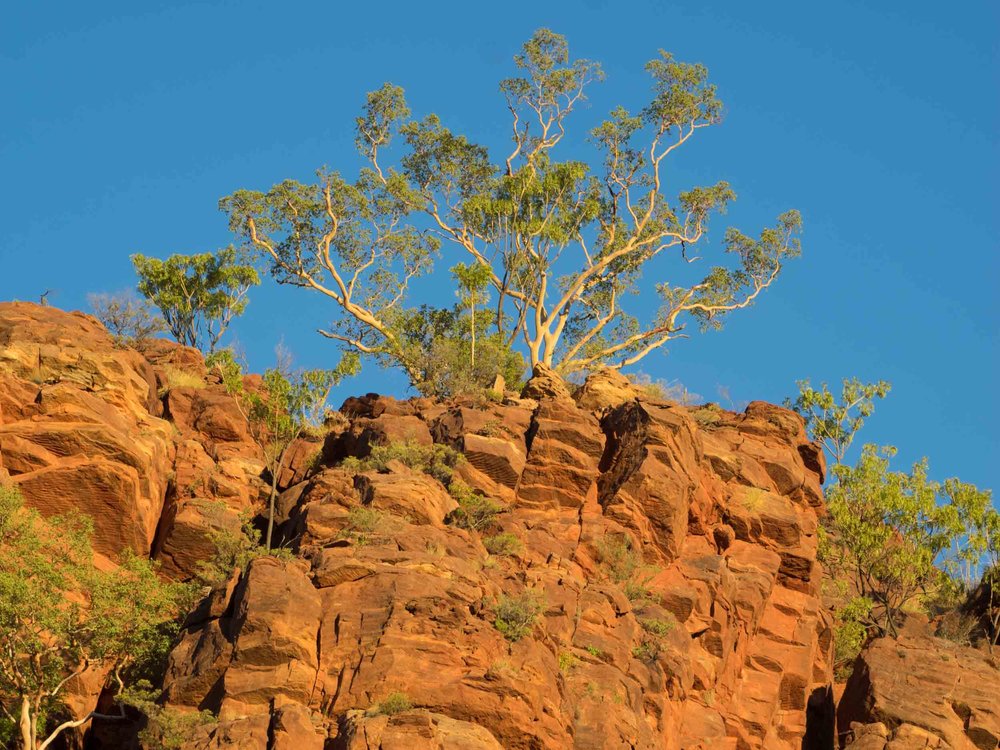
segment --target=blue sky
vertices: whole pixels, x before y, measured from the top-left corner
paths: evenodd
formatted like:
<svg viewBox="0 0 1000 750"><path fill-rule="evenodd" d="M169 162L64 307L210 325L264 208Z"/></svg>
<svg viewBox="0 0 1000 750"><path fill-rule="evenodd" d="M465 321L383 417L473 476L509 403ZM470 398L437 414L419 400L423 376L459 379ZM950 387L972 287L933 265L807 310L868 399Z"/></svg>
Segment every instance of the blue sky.
<svg viewBox="0 0 1000 750"><path fill-rule="evenodd" d="M312 2L20 3L7 9L0 33L0 170L5 184L0 233L0 299L33 299L50 287L56 306L85 309L87 292L120 290L135 283L127 255L213 250L232 241L216 201L237 188L265 189L283 178L307 179L324 163L349 174L357 168L351 125L366 92L388 79L403 86L415 114L438 113L450 127L490 146L503 147L507 124L496 82L512 74L511 57L536 27L547 26L568 36L572 55L601 60L608 75L577 122L581 132L616 104L640 107L649 87L641 66L661 48L707 65L726 105L725 123L701 133L674 167L676 189L726 179L740 196L726 217L715 223L708 252L718 252L722 230L730 224L755 234L785 208L798 207L805 217L804 252L756 307L734 316L723 331L673 343L668 354L648 357L640 369L727 405L755 399L781 401L801 378L836 381L845 376L891 380L895 388L858 439L898 445L900 467L927 454L933 473L993 487L998 454L997 337L1000 64L996 50L1000 7L988 0L943 5L935 2L579 2L345 4ZM232 328L257 369L267 366L279 338L310 367L334 361L331 343L311 332L333 315L323 300L269 283L255 293L247 315ZM369 369L337 395L377 389L403 394L406 385L398 376ZM444 296L447 259L432 291Z"/></svg>

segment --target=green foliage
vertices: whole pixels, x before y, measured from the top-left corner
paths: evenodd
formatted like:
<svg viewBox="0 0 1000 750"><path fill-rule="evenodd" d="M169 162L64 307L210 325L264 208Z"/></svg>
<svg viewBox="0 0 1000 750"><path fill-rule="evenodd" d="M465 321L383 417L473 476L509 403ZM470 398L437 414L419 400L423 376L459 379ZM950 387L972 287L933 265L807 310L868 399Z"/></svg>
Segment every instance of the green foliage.
<svg viewBox="0 0 1000 750"><path fill-rule="evenodd" d="M807 379L797 383L800 393L794 402L788 398L785 404L802 415L813 439L821 442L838 464L842 462L856 434L864 424L864 420L874 412L874 400L886 397L892 386L886 381L865 384L856 378L844 378L839 400L829 389L826 383L821 384L820 390L813 389Z"/></svg>
<svg viewBox="0 0 1000 750"><path fill-rule="evenodd" d="M192 255L174 254L165 261L135 253L131 258L139 279L138 290L159 309L173 336L181 343L208 352L212 352L234 317L242 314L248 302L247 293L251 287L261 283L257 271L242 259L233 246L218 251Z"/></svg>
<svg viewBox="0 0 1000 750"><path fill-rule="evenodd" d="M671 620L652 618L640 619L640 626L647 632L658 637L665 637L675 629L675 622Z"/></svg>
<svg viewBox="0 0 1000 750"><path fill-rule="evenodd" d="M494 607L494 627L508 640L514 642L530 634L537 619L545 608L540 595L532 591L524 591L520 595L513 597L501 594Z"/></svg>
<svg viewBox="0 0 1000 750"><path fill-rule="evenodd" d="M459 527L476 532L481 532L493 526L499 513L503 510L503 506L494 500L476 492L461 480L453 479L449 487L449 491L453 498L458 502L459 506L450 516L450 521Z"/></svg>
<svg viewBox="0 0 1000 750"><path fill-rule="evenodd" d="M390 694L380 701L371 713L374 715L380 715L393 716L410 710L414 707L408 695L402 692L395 692Z"/></svg>
<svg viewBox="0 0 1000 750"><path fill-rule="evenodd" d="M516 385L521 380L525 370L525 359L507 343L500 334L482 332L472 341L470 316L461 312L458 308L437 308L422 306L415 309L402 311L393 318L400 342L402 354L410 371L413 384L423 395L443 397L462 395L482 395L492 384L497 374L502 375L506 382Z"/></svg>
<svg viewBox="0 0 1000 750"><path fill-rule="evenodd" d="M503 532L495 535L488 536L483 539L484 546L490 554L498 556L515 556L520 554L523 550L523 544L519 538L514 534L509 532Z"/></svg>
<svg viewBox="0 0 1000 750"><path fill-rule="evenodd" d="M356 147L367 164L354 179L322 169L310 185L287 179L266 191L239 190L219 202L240 242L265 259L275 280L327 296L338 314L324 334L348 350L403 369L423 392L458 393L473 385L483 388L495 374L515 365L509 350L518 339L531 367L542 361L567 375L601 365L628 367L680 335L689 320L716 329L730 312L750 306L779 275L785 261L799 255L800 216L792 210L754 239L736 230L726 231L722 245L731 262L707 270L702 280L687 286L659 283L660 308L640 318L626 309L640 289L645 264L669 254L681 268L707 233L710 217L725 210L736 195L726 182L680 190L666 184L668 158L699 130L721 122L722 104L703 64L683 63L662 51L646 67L652 90L633 112L620 105L589 134L595 152L589 161L557 160L556 150L591 85L604 79L599 63L572 59L564 36L539 28L514 58L515 74L500 83L510 120L511 148L503 162L492 163L488 149L449 129L436 114L414 120L401 88L388 83L369 94L356 123ZM456 309L421 310L406 307L412 280L429 273L444 247L460 256L452 268L460 302ZM447 318L421 331L415 320L439 316Z"/></svg>
<svg viewBox="0 0 1000 750"><path fill-rule="evenodd" d="M644 618L639 620L639 624L643 628L644 636L640 644L632 649L632 653L634 657L646 662L654 662L665 648L665 640L676 627L676 622L672 619Z"/></svg>
<svg viewBox="0 0 1000 750"><path fill-rule="evenodd" d="M655 662L662 650L662 644L656 639L644 639L640 644L632 649L632 655L639 660L649 663Z"/></svg>
<svg viewBox="0 0 1000 750"><path fill-rule="evenodd" d="M840 465L833 469L837 480L827 492L828 507L838 533L830 538L833 567L842 574L851 576L856 591L873 603L872 619L880 630L895 635L900 612L923 596L951 581L945 573L955 574L978 565L981 559L980 530L996 524L996 510L992 509L991 494L954 479L942 484L929 480L927 459L914 465L909 473L890 471L889 462L896 449L865 445L855 467Z"/></svg>
<svg viewBox="0 0 1000 750"><path fill-rule="evenodd" d="M631 580L643 562L639 553L634 548L632 539L626 534L604 536L596 544L597 558L613 582L621 584Z"/></svg>
<svg viewBox="0 0 1000 750"><path fill-rule="evenodd" d="M146 716L146 726L137 734L143 748L150 750L180 750L195 737L199 730L204 730L216 724L218 719L209 711L187 711L160 705L157 701L158 693L148 681L143 680L124 691L121 697L122 702L135 708Z"/></svg>
<svg viewBox="0 0 1000 750"><path fill-rule="evenodd" d="M88 295L88 302L95 316L109 331L118 347L136 347L156 335L167 330L165 321L151 309L145 301L137 299L133 294L127 292L112 294L101 293Z"/></svg>
<svg viewBox="0 0 1000 750"><path fill-rule="evenodd" d="M856 658L865 644L871 629L873 602L866 597L856 596L837 609L835 614L834 635L835 662L834 667L835 674L840 681L845 681L849 676Z"/></svg>
<svg viewBox="0 0 1000 750"><path fill-rule="evenodd" d="M558 669L563 674L569 674L579 662L579 658L569 651L560 651L558 654Z"/></svg>
<svg viewBox="0 0 1000 750"><path fill-rule="evenodd" d="M19 715L22 702L26 700L32 725L27 730L33 748L48 716L61 705L66 680L91 665L104 664L111 672L115 693L131 675L141 675L164 659L177 629L176 615L190 602L190 590L185 586L162 582L150 561L127 553L113 571L100 571L93 564L90 517L69 514L43 520L37 512L25 508L17 490L0 485L0 642L16 647L0 649L0 708L9 716Z"/></svg>
<svg viewBox="0 0 1000 750"><path fill-rule="evenodd" d="M382 511L366 506L355 506L349 510L347 523L344 528L342 534L353 538L356 543L360 545L368 544L385 530L387 523L385 515Z"/></svg>
<svg viewBox="0 0 1000 750"><path fill-rule="evenodd" d="M209 535L214 550L210 559L199 562L196 573L196 579L205 585L216 585L227 581L235 570L246 571L250 563L258 557L271 556L280 559L292 559L293 555L290 550L283 548L274 548L270 550L258 540L260 535L249 513L244 513L240 518L239 528L234 528L226 523L224 502L211 503L206 509L208 518L213 527Z"/></svg>
<svg viewBox="0 0 1000 750"><path fill-rule="evenodd" d="M263 451L271 482L265 548L270 550L272 546L274 512L279 480L290 446L303 434L320 431L326 411L330 390L345 377L356 373L359 366L357 356L351 355L344 357L335 369L292 369L290 354L278 346L277 353L277 366L265 371L260 389L245 389L241 368L231 350L225 349L215 352L206 359L206 364L220 375L227 390L235 399L249 426L251 435Z"/></svg>
<svg viewBox="0 0 1000 750"><path fill-rule="evenodd" d="M426 473L446 485L451 482L454 468L466 459L461 453L443 444L434 444L427 446L411 441L405 441L373 446L370 455L362 459L350 456L341 464L344 469L357 472L371 471L386 472L391 462L397 461L413 469Z"/></svg>

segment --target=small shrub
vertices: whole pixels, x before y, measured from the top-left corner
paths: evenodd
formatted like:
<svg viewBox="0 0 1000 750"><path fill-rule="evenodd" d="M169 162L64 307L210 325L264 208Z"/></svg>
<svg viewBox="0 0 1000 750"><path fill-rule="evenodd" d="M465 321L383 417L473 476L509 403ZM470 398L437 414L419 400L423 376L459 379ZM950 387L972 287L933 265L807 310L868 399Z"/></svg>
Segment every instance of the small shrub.
<svg viewBox="0 0 1000 750"><path fill-rule="evenodd" d="M494 607L494 624L497 630L508 640L513 642L521 639L530 633L537 618L543 609L542 601L534 592L526 591L515 597L501 595Z"/></svg>
<svg viewBox="0 0 1000 750"><path fill-rule="evenodd" d="M660 654L661 646L657 639L645 639L640 645L633 648L632 653L635 658L645 662L652 662L656 660Z"/></svg>
<svg viewBox="0 0 1000 750"><path fill-rule="evenodd" d="M448 490L460 506L451 515L450 521L461 528L473 531L480 532L493 526L503 507L495 501L475 492L467 485L459 480L453 480Z"/></svg>
<svg viewBox="0 0 1000 750"><path fill-rule="evenodd" d="M208 535L214 549L212 556L208 559L199 563L195 573L196 580L205 585L216 585L226 581L237 568L245 572L251 561L259 557L269 556L285 560L293 559L293 553L287 548L272 548L269 552L260 541L260 534L254 525L252 516L248 511L239 516L239 526L235 528L227 523L225 503L220 502L205 503L205 513L214 528Z"/></svg>
<svg viewBox="0 0 1000 750"><path fill-rule="evenodd" d="M413 706L412 702L408 696L402 692L395 692L390 694L376 705L372 712L372 715L378 715L393 716L411 710Z"/></svg>
<svg viewBox="0 0 1000 750"><path fill-rule="evenodd" d="M718 425L722 419L721 409L716 404L710 403L702 407L692 410L690 414L697 424L703 428L712 428Z"/></svg>
<svg viewBox="0 0 1000 750"><path fill-rule="evenodd" d="M672 620L652 619L644 619L640 620L640 624L645 631L657 637L664 637L673 631L675 624Z"/></svg>
<svg viewBox="0 0 1000 750"><path fill-rule="evenodd" d="M160 691L154 689L147 680L139 680L135 685L128 687L120 697L122 703L133 707L145 715L147 724L137 735L143 747L156 748L160 750L180 750L193 740L200 729L216 724L218 720L211 712L206 710L194 712L180 710L160 705L155 701Z"/></svg>
<svg viewBox="0 0 1000 750"><path fill-rule="evenodd" d="M766 494L764 491L756 487L748 487L745 491L741 499L741 504L748 510L752 512L760 509L763 504Z"/></svg>
<svg viewBox="0 0 1000 750"><path fill-rule="evenodd" d="M523 545L520 539L512 533L507 532L497 534L488 536L483 539L483 543L488 552L493 555L500 556L515 556L519 554L523 551Z"/></svg>
<svg viewBox="0 0 1000 750"><path fill-rule="evenodd" d="M633 386L649 399L663 401L673 401L683 405L692 405L701 400L701 396L688 390L679 380L667 381L662 379L653 380L651 376L643 372L626 374Z"/></svg>
<svg viewBox="0 0 1000 750"><path fill-rule="evenodd" d="M164 375L166 383L166 390L185 387L201 389L207 387L204 379L197 375L180 369L172 365L166 364L163 368Z"/></svg>
<svg viewBox="0 0 1000 750"><path fill-rule="evenodd" d="M604 652L599 648L595 646L591 645L586 647L587 652L592 656L599 659L604 657Z"/></svg>
<svg viewBox="0 0 1000 750"><path fill-rule="evenodd" d="M561 673L567 674L575 667L579 660L574 654L568 651L560 651L558 655L558 668Z"/></svg>
<svg viewBox="0 0 1000 750"><path fill-rule="evenodd" d="M165 332L167 328L165 321L156 313L146 301L139 299L129 292L112 294L92 294L87 296L94 315L108 330L118 347L136 346L148 340L158 333Z"/></svg>
<svg viewBox="0 0 1000 750"><path fill-rule="evenodd" d="M623 592L630 601L634 604L654 599L652 593L648 587L650 576L640 578L636 578L625 582L622 586Z"/></svg>
<svg viewBox="0 0 1000 750"><path fill-rule="evenodd" d="M501 420L494 418L488 420L480 429L476 431L477 435L485 437L494 438L507 434L508 432Z"/></svg>
<svg viewBox="0 0 1000 750"><path fill-rule="evenodd" d="M351 457L342 462L343 469L357 472L372 471L385 472L392 461L398 461L411 468L425 473L448 485L451 481L454 468L464 461L464 457L460 452L439 443L427 446L411 441L404 441L377 446L373 446L370 455L362 459Z"/></svg>
<svg viewBox="0 0 1000 750"><path fill-rule="evenodd" d="M368 544L384 530L386 522L385 514L380 510L366 506L354 506L348 513L347 523L341 533L342 537L352 538L358 545Z"/></svg>
<svg viewBox="0 0 1000 750"><path fill-rule="evenodd" d="M613 582L621 584L629 580L637 571L641 563L641 558L639 554L634 548L632 539L628 535L619 534L612 536L606 536L597 542L596 549L599 561Z"/></svg>
<svg viewBox="0 0 1000 750"><path fill-rule="evenodd" d="M850 676L854 662L867 640L869 632L869 626L873 605L872 601L864 597L854 597L837 611L834 626L834 648L835 652L834 671L838 680L845 681Z"/></svg>

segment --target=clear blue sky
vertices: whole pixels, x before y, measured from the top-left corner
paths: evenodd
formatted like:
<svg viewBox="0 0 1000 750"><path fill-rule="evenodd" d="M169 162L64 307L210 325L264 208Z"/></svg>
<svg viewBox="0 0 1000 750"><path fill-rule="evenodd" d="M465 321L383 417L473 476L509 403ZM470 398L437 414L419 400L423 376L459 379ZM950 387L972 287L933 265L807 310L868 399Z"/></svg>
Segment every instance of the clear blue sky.
<svg viewBox="0 0 1000 750"><path fill-rule="evenodd" d="M1000 65L997 53L1000 8L994 0L943 4L935 2L614 2L579 0L547 3L119 2L9 3L0 33L0 171L4 185L0 231L0 299L33 299L50 287L56 306L85 309L87 292L122 289L134 284L128 253L159 255L213 249L231 242L216 200L239 187L264 189L287 176L305 180L322 164L353 171L352 122L365 93L388 79L405 87L415 114L435 111L453 128L489 145L501 146L507 127L497 82L511 73L510 58L535 28L546 25L568 36L573 55L602 60L608 75L579 121L582 128L618 103L639 107L648 88L642 66L660 47L707 65L727 107L726 121L693 144L676 168L677 188L727 179L740 196L729 215L715 225L714 250L726 223L754 234L784 208L798 207L805 217L804 254L754 308L733 317L724 331L674 343L668 356L649 357L641 368L657 379L679 380L711 401L727 388L733 402L784 399L797 379L886 378L895 386L861 438L899 446L901 466L927 454L935 477L954 476L992 487L998 455L997 338ZM273 346L282 337L303 365L332 361L331 343L311 332L326 322L329 307L304 292L265 285L233 330L258 369L269 365ZM404 391L400 378L370 369L338 395L369 390Z"/></svg>

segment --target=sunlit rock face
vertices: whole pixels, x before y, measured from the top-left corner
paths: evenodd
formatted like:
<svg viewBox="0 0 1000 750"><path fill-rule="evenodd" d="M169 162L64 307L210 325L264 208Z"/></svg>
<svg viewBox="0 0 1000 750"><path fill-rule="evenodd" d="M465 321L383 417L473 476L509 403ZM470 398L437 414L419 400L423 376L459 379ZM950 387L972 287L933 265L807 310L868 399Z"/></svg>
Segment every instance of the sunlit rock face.
<svg viewBox="0 0 1000 750"><path fill-rule="evenodd" d="M209 594L190 615L167 668L163 697L170 708L212 710L220 720L198 730L185 747L201 748L650 748L818 748L834 736L830 619L820 603L816 554L823 460L793 412L755 401L743 414L652 399L615 372L598 372L576 389L540 367L520 394L508 393L499 401L396 399L373 395L348 400L324 438L302 441L278 480L277 537L295 556L258 559ZM44 514L78 510L94 517L97 549L110 565L125 548L160 559L167 575L188 579L211 554L216 531L237 528L242 514L261 511L266 494L261 455L236 407L195 351L162 341L138 351L119 349L93 318L33 305L0 304L0 466ZM466 456L453 472L458 481L501 506L494 520L478 531L455 524L457 500L438 479L393 460L379 472L345 458L367 456L375 445L445 446ZM511 604L531 611L516 641L503 635ZM138 747L134 732L97 726L122 747Z"/></svg>

